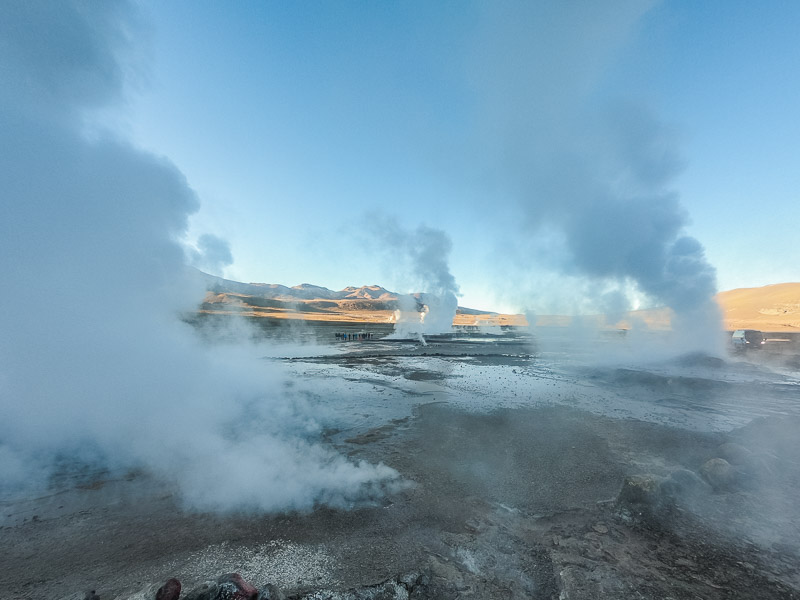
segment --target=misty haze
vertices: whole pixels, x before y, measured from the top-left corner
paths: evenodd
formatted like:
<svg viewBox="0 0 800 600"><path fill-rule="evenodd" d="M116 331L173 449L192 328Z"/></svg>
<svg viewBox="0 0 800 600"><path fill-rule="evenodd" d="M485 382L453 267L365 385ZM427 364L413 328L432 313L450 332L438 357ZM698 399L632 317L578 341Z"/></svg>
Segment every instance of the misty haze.
<svg viewBox="0 0 800 600"><path fill-rule="evenodd" d="M800 274L796 240L800 86L786 69L800 63L800 6L687 5L664 1L338 4L7 0L0 5L0 273L4 285L0 333L0 598L63 598L74 600L454 599L798 598L800 590Z"/></svg>

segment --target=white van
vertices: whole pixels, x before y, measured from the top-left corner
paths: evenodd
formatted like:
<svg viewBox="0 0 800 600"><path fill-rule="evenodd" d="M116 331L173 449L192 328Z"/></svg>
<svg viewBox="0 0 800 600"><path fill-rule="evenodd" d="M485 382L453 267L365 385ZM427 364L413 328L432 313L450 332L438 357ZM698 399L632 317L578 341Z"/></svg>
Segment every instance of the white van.
<svg viewBox="0 0 800 600"><path fill-rule="evenodd" d="M747 329L735 330L732 335L732 344L735 349L760 349L765 344L766 340L762 332L757 330Z"/></svg>

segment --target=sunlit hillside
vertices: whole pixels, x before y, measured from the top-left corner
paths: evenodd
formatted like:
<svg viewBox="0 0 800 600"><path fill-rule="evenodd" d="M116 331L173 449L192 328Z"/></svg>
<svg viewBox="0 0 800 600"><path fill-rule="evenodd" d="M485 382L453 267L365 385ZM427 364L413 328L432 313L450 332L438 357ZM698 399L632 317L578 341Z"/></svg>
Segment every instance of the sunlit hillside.
<svg viewBox="0 0 800 600"><path fill-rule="evenodd" d="M800 331L800 283L783 283L754 288L741 288L719 293L716 298L722 309L726 329L731 330L749 328L772 332L785 331Z"/></svg>
<svg viewBox="0 0 800 600"><path fill-rule="evenodd" d="M783 283L753 288L742 288L721 292L716 295L716 300L721 309L724 329L730 331L738 329L756 329L769 332L783 332L800 331L800 283ZM652 329L665 329L669 327L671 311L665 307L628 313L618 326L628 328L637 321L643 322Z"/></svg>
<svg viewBox="0 0 800 600"><path fill-rule="evenodd" d="M399 295L377 286L348 287L338 292L307 284L291 287L262 284L246 284L211 278L211 288L200 308L200 313L223 314L298 320L361 323L388 323L393 321ZM800 283L784 283L754 288L744 288L719 293L716 298L722 310L724 327L728 330L750 328L773 332L800 331ZM582 322L588 325L613 328L631 328L640 323L651 329L668 329L670 321L670 310L663 308L629 312L619 322L611 322L602 315L593 315L578 317ZM508 325L523 326L528 324L523 314L504 314L459 307L453 323L460 326L497 326ZM568 326L578 318L560 315L537 315L535 326ZM420 309L423 302L418 298Z"/></svg>

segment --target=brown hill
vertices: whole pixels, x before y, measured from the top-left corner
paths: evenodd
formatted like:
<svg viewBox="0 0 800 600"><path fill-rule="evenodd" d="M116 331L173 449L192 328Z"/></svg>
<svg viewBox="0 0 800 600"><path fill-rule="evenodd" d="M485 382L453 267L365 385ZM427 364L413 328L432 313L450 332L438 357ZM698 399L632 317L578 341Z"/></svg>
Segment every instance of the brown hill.
<svg viewBox="0 0 800 600"><path fill-rule="evenodd" d="M271 298L231 292L221 292L209 291L199 309L200 314L237 315L252 317L264 317L276 319L361 323L385 323L392 322L398 307L397 296L393 296L388 293L381 293L377 299L354 295L339 299L309 299L290 297ZM526 325L523 315L507 315L459 307L454 321L454 325L473 326Z"/></svg>
<svg viewBox="0 0 800 600"><path fill-rule="evenodd" d="M753 288L742 288L718 293L715 298L722 312L724 330L731 331L738 329L756 329L768 332L800 332L800 283L782 283ZM582 322L602 327L629 329L635 322L644 322L650 329L661 330L670 328L671 309L663 307L629 312L619 323L609 323L602 314L581 317ZM537 317L537 325L566 326L572 323L575 318L566 316L542 316Z"/></svg>
<svg viewBox="0 0 800 600"><path fill-rule="evenodd" d="M338 291L306 283L290 287L274 284L235 282L199 272L208 290L198 312L206 314L237 315L277 319L361 323L392 322L399 305L400 295L377 285L356 287L350 286ZM523 315L507 315L459 307L453 324L470 326L526 325ZM414 294L419 310L423 310L424 294Z"/></svg>
<svg viewBox="0 0 800 600"><path fill-rule="evenodd" d="M285 319L344 322L391 322L398 307L398 295L379 286L348 287L338 292L308 284L289 287L272 284L244 284L205 275L209 290L199 311L203 313L228 314ZM754 288L743 288L718 293L716 299L722 311L724 327L728 330L749 328L772 332L800 331L800 283L783 283ZM670 311L664 307L630 312L619 323L609 323L603 315L584 316L579 318L587 324L592 323L600 327L628 328L636 322L643 322L653 329L669 329ZM453 324L464 326L528 325L523 315L508 315L459 307ZM574 321L575 317L556 315L538 315L535 324L539 326L565 326ZM417 302L422 309L421 295Z"/></svg>
<svg viewBox="0 0 800 600"><path fill-rule="evenodd" d="M772 332L800 331L800 283L783 283L754 288L741 288L719 293L717 300L723 312L723 317L726 329L730 330L751 328Z"/></svg>
<svg viewBox="0 0 800 600"><path fill-rule="evenodd" d="M721 309L724 329L730 331L738 329L756 329L768 332L800 332L800 283L782 283L753 288L741 288L718 293L715 298ZM668 308L656 308L630 312L617 326L627 329L633 321L644 321L651 329L669 329L671 312Z"/></svg>

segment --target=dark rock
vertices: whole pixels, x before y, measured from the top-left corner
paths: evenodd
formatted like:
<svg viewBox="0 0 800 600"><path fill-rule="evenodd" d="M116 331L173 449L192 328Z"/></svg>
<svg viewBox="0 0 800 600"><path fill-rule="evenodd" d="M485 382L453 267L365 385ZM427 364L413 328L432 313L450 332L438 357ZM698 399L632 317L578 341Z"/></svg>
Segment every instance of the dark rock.
<svg viewBox="0 0 800 600"><path fill-rule="evenodd" d="M398 582L400 583L408 589L412 589L424 576L417 573L410 573L404 574L398 577Z"/></svg>
<svg viewBox="0 0 800 600"><path fill-rule="evenodd" d="M87 591L84 596L85 600L100 600L100 596L96 594L95 590L90 590L92 591Z"/></svg>
<svg viewBox="0 0 800 600"><path fill-rule="evenodd" d="M678 469L670 474L670 476L660 484L660 493L662 501L673 502L682 498L689 498L712 492L711 486L702 478L697 474L687 469Z"/></svg>
<svg viewBox="0 0 800 600"><path fill-rule="evenodd" d="M711 486L716 490L722 490L729 489L735 481L736 475L734 470L730 463L724 459L720 458L713 458L705 462L700 469L700 473Z"/></svg>
<svg viewBox="0 0 800 600"><path fill-rule="evenodd" d="M181 592L181 584L179 580L175 578L169 578L161 588L159 588L156 594L155 600L178 600Z"/></svg>
<svg viewBox="0 0 800 600"><path fill-rule="evenodd" d="M409 573L398 577L398 582L406 589L411 600L423 600L431 597L430 592L430 577L424 573Z"/></svg>
<svg viewBox="0 0 800 600"><path fill-rule="evenodd" d="M244 580L240 574L236 573L230 573L220 577L215 581L208 582L188 593L183 600L256 600L259 595L258 590L249 583Z"/></svg>
<svg viewBox="0 0 800 600"><path fill-rule="evenodd" d="M643 505L652 506L658 504L659 494L659 479L653 476L645 475L634 475L626 477L617 498L617 503L623 505Z"/></svg>
<svg viewBox="0 0 800 600"><path fill-rule="evenodd" d="M286 600L286 597L280 589L276 586L272 584L268 584L263 588L262 588L256 600Z"/></svg>
<svg viewBox="0 0 800 600"><path fill-rule="evenodd" d="M632 526L642 525L652 529L657 529L662 527L665 520L676 506L678 497L672 483L653 475L637 475L626 477L616 500L615 517L627 525Z"/></svg>
<svg viewBox="0 0 800 600"><path fill-rule="evenodd" d="M430 588L431 582L430 577L426 574L423 573L417 577L415 582L408 586L409 596L410 600L423 600L432 597Z"/></svg>
<svg viewBox="0 0 800 600"><path fill-rule="evenodd" d="M217 579L217 583L219 587L219 591L215 600L253 600L257 598L258 594L258 590L249 583L245 581L239 573L231 573L222 576Z"/></svg>
<svg viewBox="0 0 800 600"><path fill-rule="evenodd" d="M216 600L219 592L219 585L215 582L208 582L196 588L187 593L184 600Z"/></svg>

